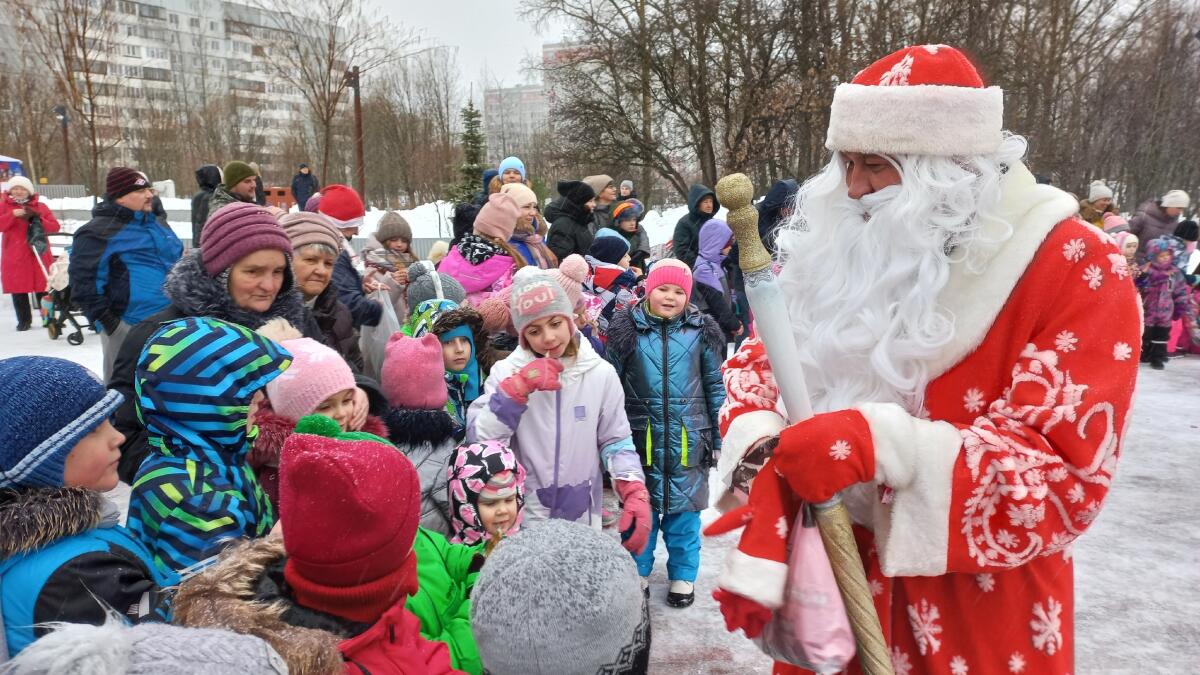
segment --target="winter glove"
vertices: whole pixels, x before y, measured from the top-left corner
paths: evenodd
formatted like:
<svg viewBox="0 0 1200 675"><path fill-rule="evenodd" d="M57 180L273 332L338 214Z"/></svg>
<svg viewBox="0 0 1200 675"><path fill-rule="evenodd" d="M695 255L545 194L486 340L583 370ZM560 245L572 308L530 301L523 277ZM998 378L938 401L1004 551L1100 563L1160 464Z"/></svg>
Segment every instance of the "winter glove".
<svg viewBox="0 0 1200 675"><path fill-rule="evenodd" d="M527 403L529 395L535 391L555 391L561 388L559 376L563 370L563 364L557 359L542 357L532 361L523 367L516 373L505 379L499 386L500 390L512 400L517 403L523 405Z"/></svg>
<svg viewBox="0 0 1200 675"><path fill-rule="evenodd" d="M651 514L648 492L643 482L620 480L614 480L613 485L623 504L623 511L618 526L618 531L622 533L630 532L621 544L634 555L641 555L648 544L651 527Z"/></svg>
<svg viewBox="0 0 1200 675"><path fill-rule="evenodd" d="M757 602L718 587L711 595L718 603L728 631L732 633L739 629L743 630L747 637L752 639L758 637L765 626L772 618L772 611Z"/></svg>
<svg viewBox="0 0 1200 675"><path fill-rule="evenodd" d="M875 453L869 425L865 417L856 410L842 410L829 413L822 413L784 429L774 453L775 468L799 498L810 503L817 504L828 501L838 492L857 483L873 481L875 476Z"/></svg>

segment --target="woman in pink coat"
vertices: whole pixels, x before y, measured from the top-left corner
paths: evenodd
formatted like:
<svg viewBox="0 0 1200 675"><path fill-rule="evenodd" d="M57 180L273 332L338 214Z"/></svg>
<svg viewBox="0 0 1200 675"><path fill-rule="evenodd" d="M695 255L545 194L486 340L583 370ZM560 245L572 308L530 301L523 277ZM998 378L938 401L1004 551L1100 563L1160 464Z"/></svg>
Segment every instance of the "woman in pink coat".
<svg viewBox="0 0 1200 675"><path fill-rule="evenodd" d="M467 294L466 302L477 308L480 303L498 292L505 291L512 283L512 277L516 270L526 266L528 262L508 241L512 236L518 220L522 217L521 209L511 195L504 193L494 193L480 210L475 220L473 232L464 236L450 251L438 266L438 273L450 275L462 285Z"/></svg>
<svg viewBox="0 0 1200 675"><path fill-rule="evenodd" d="M31 326L33 316L28 294L36 293L39 299L46 291L46 271L54 260L43 234L58 232L61 226L48 206L41 202L30 180L22 176L10 178L9 191L0 197L0 233L2 237L2 251L0 255L0 282L4 293L11 294L18 321L17 331L27 331ZM40 266L34 251L35 245L40 252Z"/></svg>

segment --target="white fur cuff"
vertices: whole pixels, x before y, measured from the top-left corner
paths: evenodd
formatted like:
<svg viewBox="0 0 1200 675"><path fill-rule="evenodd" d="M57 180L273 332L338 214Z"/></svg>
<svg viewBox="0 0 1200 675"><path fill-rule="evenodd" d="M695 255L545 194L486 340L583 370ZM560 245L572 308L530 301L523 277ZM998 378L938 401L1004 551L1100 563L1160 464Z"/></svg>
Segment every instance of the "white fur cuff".
<svg viewBox="0 0 1200 675"><path fill-rule="evenodd" d="M835 89L825 147L832 150L877 153L888 155L907 154L944 156L990 154L997 151L1002 142L1003 108L1003 91L998 87L979 88L941 85L877 86L842 83Z"/></svg>
<svg viewBox="0 0 1200 675"><path fill-rule="evenodd" d="M788 568L786 563L753 557L737 549L732 549L727 556L724 567L717 584L722 588L753 600L773 611L783 606Z"/></svg>
<svg viewBox="0 0 1200 675"><path fill-rule="evenodd" d="M726 433L722 439L722 448L718 463L718 472L725 490L730 488L734 471L752 446L760 440L779 434L786 426L786 422L780 414L772 410L753 410L740 414L731 421Z"/></svg>
<svg viewBox="0 0 1200 675"><path fill-rule="evenodd" d="M948 422L919 419L910 415L896 404L863 404L857 408L868 421L875 449L876 481L893 489L891 504L878 504L875 509L875 534L882 570L886 576L936 576L946 573L948 555L950 502L953 484L953 472L962 442L959 430Z"/></svg>

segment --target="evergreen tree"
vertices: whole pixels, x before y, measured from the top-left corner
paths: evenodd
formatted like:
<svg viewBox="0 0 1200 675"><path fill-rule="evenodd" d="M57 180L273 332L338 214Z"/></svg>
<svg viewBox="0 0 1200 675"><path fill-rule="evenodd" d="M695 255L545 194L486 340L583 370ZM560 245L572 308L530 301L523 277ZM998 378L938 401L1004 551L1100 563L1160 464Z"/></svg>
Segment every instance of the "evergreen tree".
<svg viewBox="0 0 1200 675"><path fill-rule="evenodd" d="M481 187L482 173L485 168L484 163L486 143L482 130L481 114L470 99L466 106L461 109L460 115L463 125L463 131L461 135L461 145L463 152L463 161L459 169L460 179L457 185L453 186L450 198L454 201L469 201Z"/></svg>

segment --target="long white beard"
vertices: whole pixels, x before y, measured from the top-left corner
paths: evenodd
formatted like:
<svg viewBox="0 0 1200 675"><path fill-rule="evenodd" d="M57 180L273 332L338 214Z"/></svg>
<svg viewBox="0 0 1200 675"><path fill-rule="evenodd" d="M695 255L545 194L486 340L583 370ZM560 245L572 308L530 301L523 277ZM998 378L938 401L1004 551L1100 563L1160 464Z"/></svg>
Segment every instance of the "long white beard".
<svg viewBox="0 0 1200 675"><path fill-rule="evenodd" d="M955 337L954 316L937 302L955 264L977 273L1013 230L993 213L999 201L1003 167L1019 160L1025 149L1024 139L1011 135L998 155L975 158L897 157L903 183L857 200L848 198L840 156L800 188L794 213L778 234L779 281L786 298L802 365L816 412L837 410L868 402L896 402L915 415L923 415L924 391L930 379L930 365Z"/></svg>

